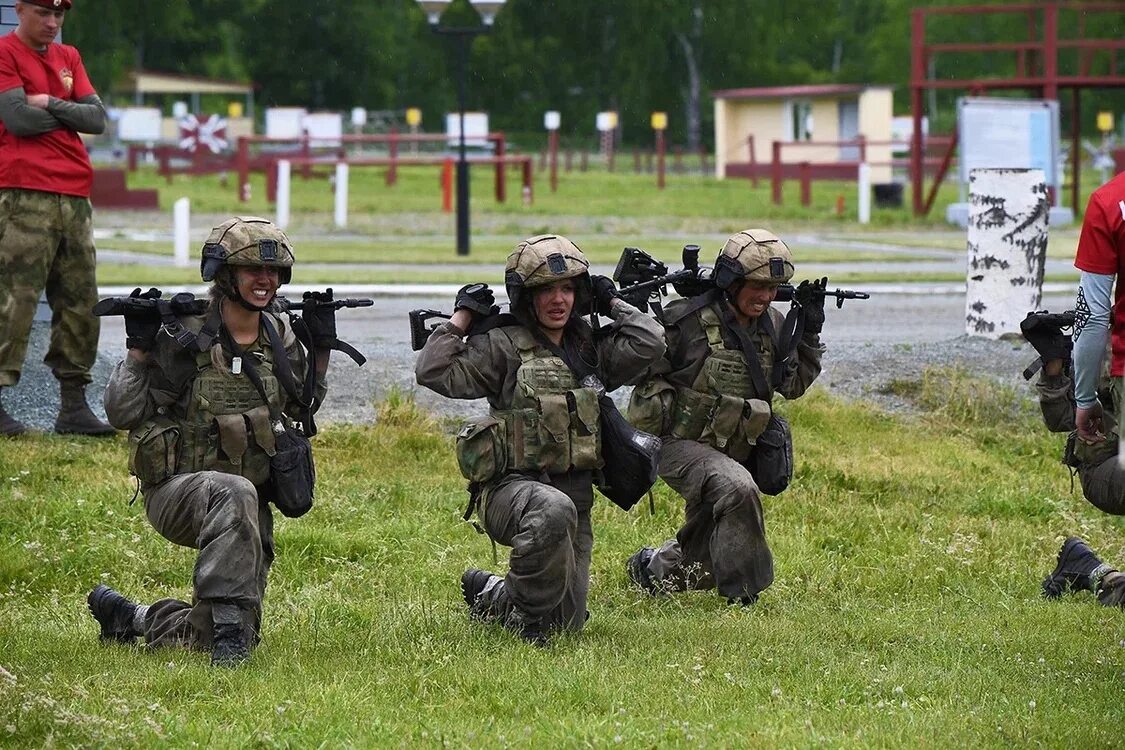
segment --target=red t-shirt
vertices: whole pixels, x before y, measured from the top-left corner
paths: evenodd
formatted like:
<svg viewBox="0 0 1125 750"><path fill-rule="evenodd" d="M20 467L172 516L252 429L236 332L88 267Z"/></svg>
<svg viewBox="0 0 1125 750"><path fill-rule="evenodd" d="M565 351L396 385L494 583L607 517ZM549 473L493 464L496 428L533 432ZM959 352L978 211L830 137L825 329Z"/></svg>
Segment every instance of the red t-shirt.
<svg viewBox="0 0 1125 750"><path fill-rule="evenodd" d="M1125 171L1096 190L1091 196L1085 213L1074 266L1083 271L1106 275L1116 275L1116 280L1111 339L1112 353L1110 375L1115 376L1125 376L1125 197L1125 196Z"/></svg>
<svg viewBox="0 0 1125 750"><path fill-rule="evenodd" d="M92 168L86 148L77 132L64 126L40 135L25 137L14 136L0 121L0 188L16 188L89 197L92 180ZM27 95L46 94L64 100L75 101L96 93L86 73L79 53L75 47L54 43L50 44L45 52L38 52L25 45L14 31L0 38L0 92L22 87Z"/></svg>

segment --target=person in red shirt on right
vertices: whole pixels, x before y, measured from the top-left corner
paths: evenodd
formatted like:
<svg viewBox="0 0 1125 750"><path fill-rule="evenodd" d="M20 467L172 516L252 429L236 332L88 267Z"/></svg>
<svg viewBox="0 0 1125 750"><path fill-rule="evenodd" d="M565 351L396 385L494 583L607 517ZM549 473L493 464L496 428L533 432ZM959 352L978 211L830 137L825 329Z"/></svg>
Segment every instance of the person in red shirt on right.
<svg viewBox="0 0 1125 750"><path fill-rule="evenodd" d="M1075 309L1073 345L1075 420L1077 439L1091 445L1106 441L1108 430L1097 394L1098 383L1108 343L1111 352L1109 372L1111 379L1115 415L1122 416L1122 389L1125 385L1125 291L1120 283L1114 291L1114 282L1125 270L1125 172L1098 188L1092 195L1086 208L1074 265L1081 271ZM1125 607L1125 574L1102 562L1084 541L1075 537L1067 539L1060 551L1056 568L1043 583L1044 594L1055 597L1067 588L1094 592L1104 605Z"/></svg>
<svg viewBox="0 0 1125 750"><path fill-rule="evenodd" d="M0 39L0 390L18 384L35 311L44 290L52 312L50 343L44 360L60 383L61 405L54 429L61 434L110 435L116 431L93 414L86 401L85 391L96 356L100 325L92 310L97 298L90 190L94 171L79 133L99 134L105 130L106 112L86 73L77 49L54 42L73 0L16 0L17 29ZM25 433L25 425L7 413L0 402L0 437Z"/></svg>

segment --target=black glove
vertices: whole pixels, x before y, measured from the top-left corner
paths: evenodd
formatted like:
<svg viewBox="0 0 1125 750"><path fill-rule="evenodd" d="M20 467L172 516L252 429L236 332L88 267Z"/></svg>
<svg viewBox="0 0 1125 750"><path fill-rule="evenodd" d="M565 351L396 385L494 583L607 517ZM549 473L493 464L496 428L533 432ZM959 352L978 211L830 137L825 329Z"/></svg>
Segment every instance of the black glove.
<svg viewBox="0 0 1125 750"><path fill-rule="evenodd" d="M825 320L825 312L824 308L825 296L823 292L827 289L828 277L813 281L803 280L794 292L794 300L804 312L804 331L813 334L819 334L822 330Z"/></svg>
<svg viewBox="0 0 1125 750"><path fill-rule="evenodd" d="M330 304L333 300L333 290L329 288L324 292L304 292L303 299L302 318L309 332L315 349L333 349L337 343L337 336L334 306Z"/></svg>
<svg viewBox="0 0 1125 750"><path fill-rule="evenodd" d="M608 277L601 275L592 275L591 280L592 288L595 305L595 310L598 314L609 317L610 309L613 299L621 297L613 281Z"/></svg>
<svg viewBox="0 0 1125 750"><path fill-rule="evenodd" d="M494 294L487 284L479 283L472 283L464 286L458 290L454 307L454 311L465 309L482 316L488 316L498 313L499 309L495 304Z"/></svg>
<svg viewBox="0 0 1125 750"><path fill-rule="evenodd" d="M1050 319L1060 317L1039 313L1030 313L1020 324L1022 334L1040 356L1044 363L1058 359L1068 362L1072 355L1072 342L1071 337L1063 333L1059 322Z"/></svg>
<svg viewBox="0 0 1125 750"><path fill-rule="evenodd" d="M162 324L161 319L154 307L153 309L125 315L126 345L127 349L137 349L147 352L152 349ZM140 288L135 288L129 296L133 298L144 299L157 299L161 296L159 291L154 288L142 293Z"/></svg>

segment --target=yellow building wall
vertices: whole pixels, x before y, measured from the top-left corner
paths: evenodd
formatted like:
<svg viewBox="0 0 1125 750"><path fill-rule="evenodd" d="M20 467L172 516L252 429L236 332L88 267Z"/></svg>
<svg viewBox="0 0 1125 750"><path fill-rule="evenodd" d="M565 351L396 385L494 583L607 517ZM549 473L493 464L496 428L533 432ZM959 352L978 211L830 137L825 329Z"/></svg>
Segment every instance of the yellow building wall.
<svg viewBox="0 0 1125 750"><path fill-rule="evenodd" d="M751 157L747 135L755 135L755 156L758 163L769 163L772 159L772 140L788 140L788 131L784 108L776 101L751 102L723 100L716 100L716 177L724 177L727 162L748 162Z"/></svg>
<svg viewBox="0 0 1125 750"><path fill-rule="evenodd" d="M871 171L872 182L877 183L891 182L892 178L892 168L889 163L892 158L891 147L888 143L892 136L891 128L893 116L893 91L889 88L866 89L859 97L859 130L868 140L877 144L868 146L866 152L867 161L873 164Z"/></svg>

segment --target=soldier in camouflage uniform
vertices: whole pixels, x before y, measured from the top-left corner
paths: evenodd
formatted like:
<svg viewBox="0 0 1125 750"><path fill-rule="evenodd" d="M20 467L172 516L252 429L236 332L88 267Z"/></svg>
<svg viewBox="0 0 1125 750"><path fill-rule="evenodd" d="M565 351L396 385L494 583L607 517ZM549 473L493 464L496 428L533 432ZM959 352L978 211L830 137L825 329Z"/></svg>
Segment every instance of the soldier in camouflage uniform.
<svg viewBox="0 0 1125 750"><path fill-rule="evenodd" d="M667 353L647 382L633 391L628 418L639 428L663 437L659 476L685 499L685 523L676 535L658 548L643 547L627 561L627 574L638 587L651 594L692 589L715 589L732 603L750 604L773 582L773 561L766 539L759 488L746 465L756 442L771 419L774 392L791 399L801 396L820 372L823 348L818 337L824 320L823 296L814 292L828 282L802 283L797 291L804 331L793 330L786 346L786 316L771 306L779 284L788 281L795 270L789 248L777 236L763 229L750 229L731 236L718 256L713 277L716 289L698 296L674 301L665 310Z"/></svg>
<svg viewBox="0 0 1125 750"><path fill-rule="evenodd" d="M503 577L469 568L462 577L462 592L474 619L499 622L531 643L544 646L550 629L580 630L585 622L593 535L590 517L595 473L602 468L598 396L633 380L661 356L665 348L659 323L617 297L612 280L588 274L588 260L574 243L561 236L543 235L522 241L507 259L506 280L512 315L494 316L492 293L483 285L470 285L459 292L452 320L438 327L421 351L415 367L418 383L450 398L488 398L491 416L463 429L458 440L458 459L490 538L512 548L508 573ZM595 333L581 316L594 310L613 319L612 326Z"/></svg>
<svg viewBox="0 0 1125 750"><path fill-rule="evenodd" d="M93 170L79 133L99 134L105 129L105 109L89 80L77 49L53 41L73 0L17 0L15 11L20 23L14 33L0 38L0 391L19 382L34 314L44 289L52 312L50 343L44 360L60 383L61 404L55 432L111 436L115 431L91 412L84 393L97 352L99 321L90 311L96 301L95 259L90 198ZM19 435L27 428L0 405L0 435Z"/></svg>
<svg viewBox="0 0 1125 750"><path fill-rule="evenodd" d="M1085 498L1098 509L1113 515L1125 515L1125 471L1118 462L1118 438L1113 379L1109 376L1107 356L1097 388L1097 397L1103 409L1102 418L1107 440L1091 444L1078 438L1076 430L1074 385L1070 341L1059 329L1038 325L1030 315L1022 327L1027 338L1040 355L1043 365L1036 387L1045 424L1051 432L1069 432L1064 459L1078 473ZM1042 583L1044 596L1057 599L1065 590L1093 592L1103 605L1125 607L1125 575L1102 562L1084 541L1076 537L1067 538L1058 554L1056 568Z"/></svg>
<svg viewBox="0 0 1125 750"><path fill-rule="evenodd" d="M160 534L177 544L198 549L191 603L167 597L147 606L134 603L106 586L98 586L88 596L88 607L101 626L101 639L128 643L141 635L149 647L174 646L210 649L213 664L230 667L246 659L260 635L262 600L274 552L270 475L275 433L280 429L272 414L295 420L306 410L284 386L287 363L297 383L303 382L309 361L287 318L270 308L279 286L291 280L294 257L289 238L264 218L234 218L215 228L204 245L201 270L204 281L212 281L210 306L204 315L179 317L181 328L145 318L126 317L128 355L114 369L105 394L106 411L115 427L130 430L130 471L139 478L147 519ZM325 305L303 312L315 353L316 371L313 412L325 395L330 342L335 340L334 310ZM247 374L251 366L253 362L269 404ZM270 345L273 333L280 338L280 347Z"/></svg>

